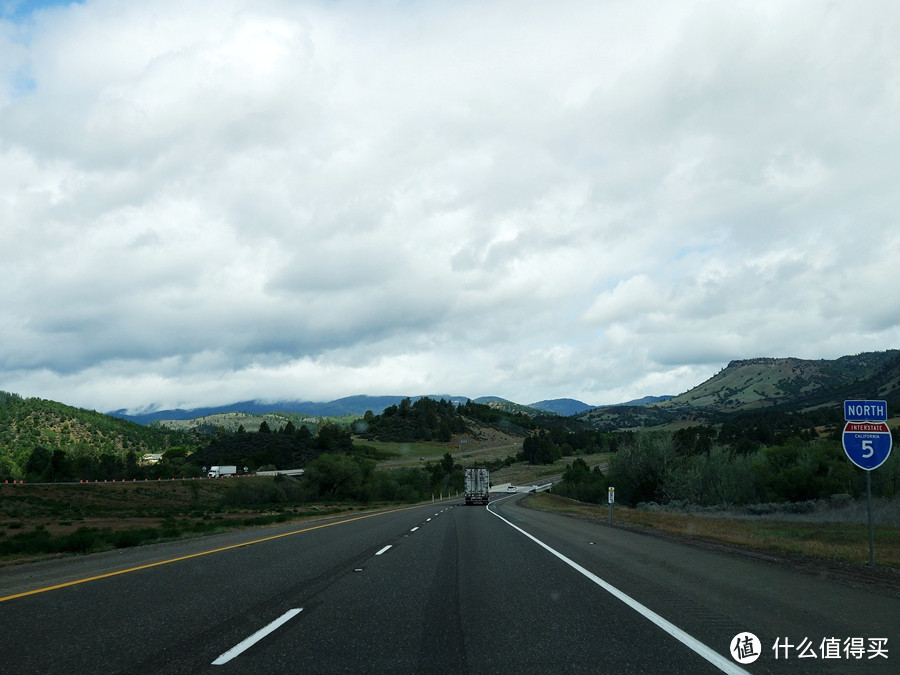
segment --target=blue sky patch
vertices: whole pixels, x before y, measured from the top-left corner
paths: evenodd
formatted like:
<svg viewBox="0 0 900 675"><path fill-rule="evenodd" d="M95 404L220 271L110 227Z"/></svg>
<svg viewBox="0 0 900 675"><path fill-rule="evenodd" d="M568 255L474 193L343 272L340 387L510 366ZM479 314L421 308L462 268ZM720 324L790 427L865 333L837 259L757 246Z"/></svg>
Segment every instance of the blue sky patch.
<svg viewBox="0 0 900 675"><path fill-rule="evenodd" d="M0 18L15 21L20 21L29 17L37 11L57 7L67 6L73 4L84 4L77 0L0 0Z"/></svg>

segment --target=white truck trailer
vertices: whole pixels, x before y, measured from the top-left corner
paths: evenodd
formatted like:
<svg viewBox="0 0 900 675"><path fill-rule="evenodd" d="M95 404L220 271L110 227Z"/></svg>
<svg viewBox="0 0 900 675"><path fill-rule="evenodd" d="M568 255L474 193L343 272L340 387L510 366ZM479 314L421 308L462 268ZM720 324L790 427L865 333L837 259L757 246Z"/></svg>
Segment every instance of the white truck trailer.
<svg viewBox="0 0 900 675"><path fill-rule="evenodd" d="M488 470L483 468L470 468L465 470L465 503L468 505L477 504L489 504L489 499L490 479Z"/></svg>
<svg viewBox="0 0 900 675"><path fill-rule="evenodd" d="M233 476L237 474L237 467L233 465L218 465L211 467L208 473L208 478L216 478L220 477Z"/></svg>

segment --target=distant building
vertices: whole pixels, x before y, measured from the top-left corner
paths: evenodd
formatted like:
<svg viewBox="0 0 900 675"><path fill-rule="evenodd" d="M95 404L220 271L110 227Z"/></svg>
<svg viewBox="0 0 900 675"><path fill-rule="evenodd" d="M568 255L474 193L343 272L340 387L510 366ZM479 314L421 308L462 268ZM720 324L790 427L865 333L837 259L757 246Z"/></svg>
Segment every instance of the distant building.
<svg viewBox="0 0 900 675"><path fill-rule="evenodd" d="M163 457L163 453L145 453L141 458L139 462L140 465L151 465L159 463Z"/></svg>

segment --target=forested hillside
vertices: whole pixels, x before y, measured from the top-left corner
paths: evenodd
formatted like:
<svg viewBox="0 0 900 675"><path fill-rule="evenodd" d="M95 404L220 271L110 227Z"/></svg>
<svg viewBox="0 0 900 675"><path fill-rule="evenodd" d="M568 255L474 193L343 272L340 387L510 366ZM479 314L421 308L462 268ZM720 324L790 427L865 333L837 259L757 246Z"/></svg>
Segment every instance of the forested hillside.
<svg viewBox="0 0 900 675"><path fill-rule="evenodd" d="M460 406L446 399L420 398L413 403L409 397L375 415L369 412L361 419L341 425L329 422L313 425L313 430L286 417L268 416L255 428L230 430L223 426L200 425L188 433L156 425L144 426L114 417L53 402L3 392L0 396L0 480L26 480L33 482L202 476L205 467L229 463L252 472L262 468L303 468L322 455L375 456L374 448L354 447L353 437L388 442L449 442L454 434L477 434L482 427L493 426L523 437L536 424L526 415L508 413L470 401ZM268 420L277 418L280 426L271 427Z"/></svg>
<svg viewBox="0 0 900 675"><path fill-rule="evenodd" d="M378 416L369 411L354 424L354 432L361 438L386 442L404 442L427 441L449 442L454 434L463 434L468 432L472 426L482 424L525 435L526 430L535 428L535 422L528 415L521 413L510 413L485 404L474 403L470 400L459 406L446 399L421 398L412 403L411 398L405 398L397 405L391 405Z"/></svg>
<svg viewBox="0 0 900 675"><path fill-rule="evenodd" d="M463 489L463 469L447 452L441 460L384 471L377 469L378 450L364 445L354 445L350 424L319 423L316 434L290 421L274 429L264 420L257 429L229 431L220 427L207 434L190 435L157 427L149 427L58 403L3 393L0 399L0 481L52 482L199 477L207 466L232 463L242 470L305 468L303 481L289 481L280 476L269 482L242 481L224 495L223 506L348 501L417 501ZM367 416L384 434L398 434L420 440L419 435L433 438L442 434L444 427L477 431L478 421L463 422L452 403L420 399L415 406L404 400L383 419ZM32 535L8 539L9 551L35 544ZM473 406L469 412L493 417L497 415L484 406ZM147 453L155 454L152 463L140 462ZM66 541L53 541L49 545L66 547Z"/></svg>
<svg viewBox="0 0 900 675"><path fill-rule="evenodd" d="M191 458L193 464L206 467L218 464L231 464L256 470L262 467L275 469L300 468L322 453L350 453L353 447L349 430L330 424L321 425L315 437L305 425L298 428L291 422L276 430L271 430L264 421L256 432L248 432L242 428L233 434L222 433L195 452Z"/></svg>
<svg viewBox="0 0 900 675"><path fill-rule="evenodd" d="M0 392L0 479L65 480L119 475L128 470L135 470L142 455L146 453L187 452L194 449L197 441L191 436L169 430L149 428L93 411L72 407L57 402L35 398L23 398L17 394Z"/></svg>

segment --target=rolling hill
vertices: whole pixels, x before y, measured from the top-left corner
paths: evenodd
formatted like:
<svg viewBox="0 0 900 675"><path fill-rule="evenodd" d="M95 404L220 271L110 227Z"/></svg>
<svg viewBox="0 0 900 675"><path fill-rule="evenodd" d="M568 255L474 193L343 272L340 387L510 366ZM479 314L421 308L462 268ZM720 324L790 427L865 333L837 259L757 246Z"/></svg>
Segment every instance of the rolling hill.
<svg viewBox="0 0 900 675"><path fill-rule="evenodd" d="M194 442L192 437L181 432L148 427L97 412L74 407L53 401L36 398L24 398L12 393L0 392L0 478L18 477L23 470L30 470L29 459L36 448L47 458L50 465L40 469L51 476L64 457L82 467L109 461L112 457L122 461L135 462L145 453L161 453L179 446L191 446Z"/></svg>
<svg viewBox="0 0 900 675"><path fill-rule="evenodd" d="M604 407L581 413L578 417L592 426L618 428L658 426L678 422L706 423L720 421L726 415L776 407L788 411L800 411L831 406L839 412L845 399L879 399L900 403L900 350L889 350L884 352L870 352L828 360L807 360L795 358L759 358L732 361L721 371L708 380L677 396L641 407L624 406Z"/></svg>
<svg viewBox="0 0 900 675"><path fill-rule="evenodd" d="M529 404L528 407L565 416L571 416L591 409L594 407L576 399L566 398L545 400Z"/></svg>
<svg viewBox="0 0 900 675"><path fill-rule="evenodd" d="M805 409L828 405L840 407L842 400L853 398L890 399L900 397L900 349L883 352L865 353L832 360L805 360L794 358L761 358L733 361L718 374L691 390L657 405L670 410L712 409L723 413L777 406L784 408Z"/></svg>

